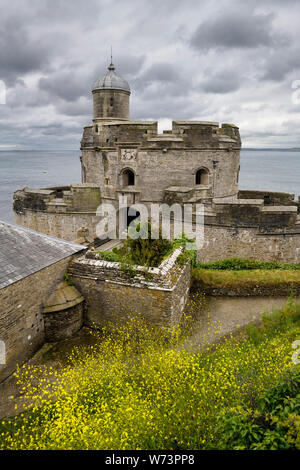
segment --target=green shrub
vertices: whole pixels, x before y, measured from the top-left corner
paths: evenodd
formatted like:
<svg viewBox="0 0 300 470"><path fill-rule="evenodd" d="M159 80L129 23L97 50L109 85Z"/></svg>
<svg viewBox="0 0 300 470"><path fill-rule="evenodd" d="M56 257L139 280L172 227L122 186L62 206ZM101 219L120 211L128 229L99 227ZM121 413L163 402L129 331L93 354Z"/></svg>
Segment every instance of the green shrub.
<svg viewBox="0 0 300 470"><path fill-rule="evenodd" d="M100 258L111 262L119 262L119 257L117 253L113 252L106 251L108 252L100 251L95 252L100 255L98 256L102 257Z"/></svg>
<svg viewBox="0 0 300 470"><path fill-rule="evenodd" d="M191 264L191 267L196 267L197 263L197 251L194 240L188 237L187 237L185 233L184 233L180 236L176 237L173 241L173 248L175 249L181 247L185 248L184 249L184 253L179 256L178 259L178 263L181 264L185 262L186 260L190 260ZM195 249L190 249L192 244L193 245L195 246Z"/></svg>
<svg viewBox="0 0 300 470"><path fill-rule="evenodd" d="M156 267L160 265L164 258L170 255L174 248L172 242L162 238L161 230L157 230L151 226L150 222L145 224L137 223L135 226L135 231L139 233L139 238L133 238L133 228L129 226L129 237L120 248L115 247L112 252L97 252L102 258L111 261L119 262L123 265L137 265L149 267Z"/></svg>
<svg viewBox="0 0 300 470"><path fill-rule="evenodd" d="M64 275L64 279L69 286L73 286L74 284L68 273L65 273Z"/></svg>
<svg viewBox="0 0 300 470"><path fill-rule="evenodd" d="M218 418L217 433L219 436L219 448L226 449L272 450L283 449L296 449L300 450L300 375L299 368L285 377L276 385L261 393L256 409L246 409L241 407L237 407L228 411L221 413Z"/></svg>
<svg viewBox="0 0 300 470"><path fill-rule="evenodd" d="M171 241L162 238L161 230L153 229L149 221L145 224L137 223L135 230L140 234L139 238L134 239L131 234L131 227L129 227L129 237L124 244L126 249L128 250L128 258L135 264L143 266L152 266L156 267L160 265L164 258L172 252L173 248ZM154 238L150 238L154 235Z"/></svg>

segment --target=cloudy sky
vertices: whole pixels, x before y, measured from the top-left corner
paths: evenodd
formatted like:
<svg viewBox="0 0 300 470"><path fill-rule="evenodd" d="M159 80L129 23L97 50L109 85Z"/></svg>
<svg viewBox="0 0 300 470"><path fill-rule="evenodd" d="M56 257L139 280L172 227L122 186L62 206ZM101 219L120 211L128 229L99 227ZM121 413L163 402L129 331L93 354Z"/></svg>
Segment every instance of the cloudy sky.
<svg viewBox="0 0 300 470"><path fill-rule="evenodd" d="M105 73L110 57L110 46L113 45L115 69L127 79L131 87L131 119L159 119L160 129L169 128L172 120L194 119L236 123L240 127L244 147L300 147L300 95L292 86L300 85L300 0L248 0L121 0L0 0L0 78L6 85L6 105L0 104L0 147L18 145L22 148L78 148L83 126L91 122L92 110L91 86L96 79Z"/></svg>

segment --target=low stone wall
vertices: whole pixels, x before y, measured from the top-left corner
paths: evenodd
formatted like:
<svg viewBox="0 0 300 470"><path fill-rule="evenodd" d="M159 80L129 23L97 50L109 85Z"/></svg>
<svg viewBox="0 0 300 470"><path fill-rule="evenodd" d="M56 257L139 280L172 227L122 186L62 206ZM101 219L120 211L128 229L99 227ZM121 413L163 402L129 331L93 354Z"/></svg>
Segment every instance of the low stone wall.
<svg viewBox="0 0 300 470"><path fill-rule="evenodd" d="M84 257L76 259L69 268L69 273L74 284L84 297L86 302L86 314L85 323L90 326L103 326L110 322L116 322L122 319L127 319L139 313L150 322L162 326L168 327L178 322L187 300L190 284L190 267L188 262L181 266L176 262L182 250L177 248L172 255L157 268L150 268L146 271L144 267L138 266L126 270L118 263L108 262L103 260Z"/></svg>

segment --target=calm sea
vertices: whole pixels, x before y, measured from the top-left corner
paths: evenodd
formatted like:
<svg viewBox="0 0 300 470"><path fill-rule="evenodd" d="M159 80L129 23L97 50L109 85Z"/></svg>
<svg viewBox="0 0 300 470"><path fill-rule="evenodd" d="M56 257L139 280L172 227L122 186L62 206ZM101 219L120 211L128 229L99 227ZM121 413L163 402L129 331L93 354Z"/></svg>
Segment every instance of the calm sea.
<svg viewBox="0 0 300 470"><path fill-rule="evenodd" d="M0 219L6 221L13 222L12 204L13 192L17 189L26 186L34 188L58 185L67 185L71 183L77 183L81 181L79 151L53 151L49 152L17 151L0 151ZM250 189L280 191L300 194L300 151L270 150L242 150L241 157L240 189Z"/></svg>

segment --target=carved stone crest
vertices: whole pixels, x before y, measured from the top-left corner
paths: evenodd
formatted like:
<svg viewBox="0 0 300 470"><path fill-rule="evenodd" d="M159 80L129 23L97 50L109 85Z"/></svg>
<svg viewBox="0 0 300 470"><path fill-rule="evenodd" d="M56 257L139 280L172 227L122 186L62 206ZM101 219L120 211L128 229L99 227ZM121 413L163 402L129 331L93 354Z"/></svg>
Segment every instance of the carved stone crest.
<svg viewBox="0 0 300 470"><path fill-rule="evenodd" d="M121 152L121 160L125 162L133 161L137 160L137 149L122 149Z"/></svg>

